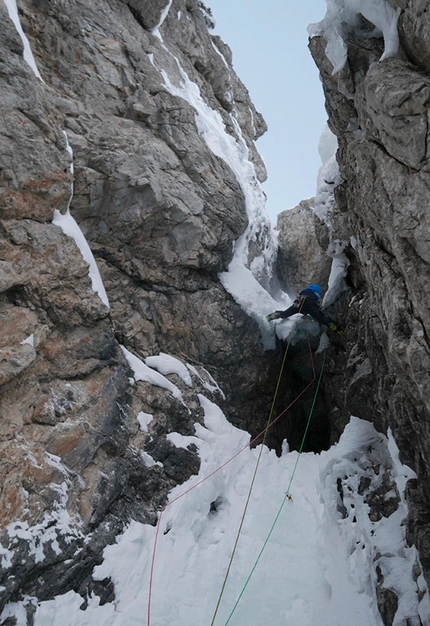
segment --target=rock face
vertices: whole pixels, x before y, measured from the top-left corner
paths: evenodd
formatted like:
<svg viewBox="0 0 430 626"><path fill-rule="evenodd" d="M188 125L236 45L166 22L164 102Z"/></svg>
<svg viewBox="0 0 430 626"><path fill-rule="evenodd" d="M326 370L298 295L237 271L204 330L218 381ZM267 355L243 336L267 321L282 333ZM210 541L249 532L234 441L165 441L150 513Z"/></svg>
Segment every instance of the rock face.
<svg viewBox="0 0 430 626"><path fill-rule="evenodd" d="M230 48L209 31L212 12L199 0L79 1L72 10L63 0L42 1L18 0L19 15L43 82L23 58L23 44L3 2L0 6L0 98L3 123L0 128L0 522L0 604L35 596L41 601L73 589L85 598L96 592L102 604L116 597L111 580L94 581L91 574L104 549L132 518L153 525L170 489L198 471L200 461L193 446L178 449L166 436L174 431L188 437L203 417L199 393L217 402L232 422L255 435L264 429L282 357L281 350L264 352L257 322L243 311L219 281L233 257L233 243L248 229L247 197L230 161L221 158L211 132L225 127L224 144L239 146L253 165L254 187L267 176L254 142L267 128L233 70ZM338 186L330 225L349 258L349 290L335 303L333 314L344 321L348 341L333 344L327 357L324 393L318 400L305 449L319 451L337 439L351 413L374 422L380 430L392 429L404 462L416 470L417 480L408 484L408 539L418 547L425 575L430 578L429 455L429 286L428 131L430 45L423 2L390 2L401 9L399 24L403 55L378 63L384 47L380 37L349 37L347 66L333 77L322 36L312 38L311 49L321 71L331 129L339 139L338 159L343 183ZM295 292L306 282L327 283L328 230L316 222L309 202L281 217L277 281ZM78 244L51 221L55 210L77 221L92 249L108 295L109 307L97 295ZM291 347L277 411L289 404L291 390L304 389L312 378L305 339ZM279 450L286 435L296 449L313 396L304 395L289 423L280 421L266 442ZM372 515L390 514L392 486L388 477L378 492L365 491ZM250 267L267 247L269 227L265 223L255 225L245 264ZM376 576L381 614L390 625L397 602L378 571ZM159 373L149 356L176 355L175 364ZM270 264L261 268L261 282L270 283ZM299 228L308 236L298 243L289 236ZM317 332L309 343L314 352L318 344Z"/></svg>
<svg viewBox="0 0 430 626"><path fill-rule="evenodd" d="M277 261L277 274L286 291L296 294L308 284L319 283L326 292L328 278L331 267L331 259L326 252L329 246L329 236L326 228L326 241L319 242L316 230L320 221L314 211L314 199L304 200L296 207L279 214L277 223L279 247Z"/></svg>
<svg viewBox="0 0 430 626"><path fill-rule="evenodd" d="M3 2L0 6L1 25L0 94L2 114L0 168L0 476L1 579L0 606L29 594L42 599L72 589L99 594L102 602L113 598L111 581L93 582L90 571L101 560L102 550L131 518L153 524L170 488L199 470L197 451L177 448L165 438L167 433L194 434L194 423L202 419L199 392L218 401L237 424L258 431L267 417L275 365L262 348L258 327L223 288L217 275L230 264L234 240L244 232L248 222L243 191L230 167L209 148L188 95L212 110L218 121L252 158L258 179L265 180L265 168L253 142L267 127L232 68L230 48L209 33L210 13L198 0L93 3L85 0L71 10L62 0L35 3L18 1L20 18L43 82L23 59L23 45ZM187 384L173 372L169 377L183 398L143 380L135 381L120 344L142 359L160 353L175 354L191 367ZM86 263L73 239L51 222L55 208L64 215L71 199L70 211L80 225L96 257L109 298L110 310L93 290ZM140 429L136 415L154 416L147 430ZM226 394L214 385L209 369Z"/></svg>
<svg viewBox="0 0 430 626"><path fill-rule="evenodd" d="M348 54L345 68L332 76L332 66L325 53L326 41L322 35L310 40L311 52L321 72L330 127L338 139L337 158L343 183L335 190L336 203L330 219L338 238L355 244L345 250L351 262L349 277L351 289L337 304L338 314L346 321L348 342L346 351L330 369L332 380L326 390L334 406L341 408L333 422L334 437L342 428L350 413L373 421L381 431L391 429L399 446L402 460L417 472L417 482L410 486L409 499L408 540L418 546L426 578L430 581L429 453L430 383L430 315L428 291L430 283L430 215L428 209L430 166L428 147L428 119L430 104L429 78L422 70L428 70L430 42L424 3L389 1L392 6L401 10L399 20L400 50L397 57L379 61L384 49L383 39L356 34L346 39ZM332 390L342 389L343 402Z"/></svg>

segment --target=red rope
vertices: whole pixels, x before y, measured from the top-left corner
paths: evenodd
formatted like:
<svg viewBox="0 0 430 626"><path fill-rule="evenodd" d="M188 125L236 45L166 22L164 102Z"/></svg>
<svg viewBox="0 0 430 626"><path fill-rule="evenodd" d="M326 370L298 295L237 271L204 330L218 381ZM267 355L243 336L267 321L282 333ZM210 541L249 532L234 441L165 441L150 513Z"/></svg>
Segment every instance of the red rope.
<svg viewBox="0 0 430 626"><path fill-rule="evenodd" d="M147 626L151 626L151 606L153 582L155 563L155 558L162 515L166 508L183 497L206 481L222 469L253 444L287 412L316 380L316 374L314 361L310 341L309 331L308 333L308 343L311 360L313 374L313 378L308 384L286 408L255 437L247 444L235 454L221 465L194 485L163 506L159 513L151 562L150 576L148 596L148 613Z"/></svg>

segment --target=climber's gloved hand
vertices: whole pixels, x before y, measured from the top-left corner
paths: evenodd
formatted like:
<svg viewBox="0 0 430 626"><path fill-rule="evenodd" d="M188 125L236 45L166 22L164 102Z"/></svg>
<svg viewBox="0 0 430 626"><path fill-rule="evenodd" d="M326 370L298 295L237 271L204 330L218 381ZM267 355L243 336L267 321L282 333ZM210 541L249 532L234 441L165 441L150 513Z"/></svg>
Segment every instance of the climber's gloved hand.
<svg viewBox="0 0 430 626"><path fill-rule="evenodd" d="M266 316L267 321L272 321L276 319L279 319L281 316L279 311L276 311Z"/></svg>

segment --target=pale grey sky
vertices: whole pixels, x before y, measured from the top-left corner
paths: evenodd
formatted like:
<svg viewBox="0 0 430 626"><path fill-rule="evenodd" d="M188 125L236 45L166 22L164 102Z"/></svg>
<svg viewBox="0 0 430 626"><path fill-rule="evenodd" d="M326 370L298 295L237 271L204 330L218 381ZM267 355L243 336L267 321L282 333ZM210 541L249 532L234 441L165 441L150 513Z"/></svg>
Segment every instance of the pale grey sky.
<svg viewBox="0 0 430 626"><path fill-rule="evenodd" d="M267 196L267 210L274 224L279 211L296 206L302 200L315 194L317 173L320 165L318 150L318 141L327 119L319 74L308 49L307 24L321 21L326 11L326 0L227 0L204 0L211 8L218 22L214 31L232 48L234 68L247 88L256 107L263 115L269 127L268 133L258 140L257 146L266 163L269 179L263 186Z"/></svg>

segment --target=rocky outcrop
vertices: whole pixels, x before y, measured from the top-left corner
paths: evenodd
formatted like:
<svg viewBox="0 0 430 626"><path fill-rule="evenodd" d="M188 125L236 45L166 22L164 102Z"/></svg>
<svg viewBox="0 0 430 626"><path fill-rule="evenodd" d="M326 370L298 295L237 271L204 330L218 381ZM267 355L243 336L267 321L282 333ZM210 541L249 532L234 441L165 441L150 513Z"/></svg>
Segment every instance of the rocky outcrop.
<svg viewBox="0 0 430 626"><path fill-rule="evenodd" d="M170 489L198 471L199 461L194 445L178 449L167 436L173 432L189 436L203 415L199 394L218 402L231 422L255 435L264 429L283 352L264 352L257 321L245 313L219 281L233 257L233 243L247 230L249 200L231 160L223 158L232 144L254 164L252 187L267 176L254 142L267 128L232 69L230 48L207 30L213 19L205 4L197 0L113 0L96 4L83 0L71 8L61 0L37 3L19 0L19 14L42 78L23 59L23 44L2 2L0 6L0 96L2 116L0 167L0 498L0 603L36 596L41 601L74 588L84 599L96 592L101 603L115 599L113 582L92 580L92 571L106 547L132 518L153 525ZM333 313L345 326L347 342L332 342L325 367L324 392L318 399L305 449L319 451L337 439L351 413L373 421L380 430L392 429L405 463L416 469L417 479L408 483L408 540L419 548L422 567L429 578L429 407L428 214L426 204L428 182L427 121L430 92L426 70L429 45L419 3L390 1L402 9L399 24L403 55L378 63L384 48L381 37L367 37L372 25L348 40L348 65L333 77L322 36L312 38L311 50L321 70L331 130L337 135L341 178L330 220L332 238L349 257L349 290L335 303ZM328 233L304 205L280 218L279 280L292 291L313 280L326 284ZM306 339L292 344L276 411L285 409L294 393L305 388L315 376L306 353L309 345ZM77 220L94 254L108 295L109 307L97 295L78 245L53 222L54 210ZM266 442L279 450L285 437L297 448L313 398L309 393L296 405L290 422L279 421ZM373 517L390 513L392 484L388 478L375 493L362 484ZM268 247L269 227L255 223L244 263L250 267ZM387 624L395 613L396 599L384 585L382 572L376 572L378 599ZM151 357L160 354L176 356L176 365L159 373ZM292 219L299 220L310 239L291 242ZM270 285L269 265L262 264L260 280ZM219 151L213 133L221 129L225 150ZM310 260L318 239L324 251ZM318 332L308 342L316 352ZM139 357L135 371L130 355Z"/></svg>
<svg viewBox="0 0 430 626"><path fill-rule="evenodd" d="M313 283L319 283L326 292L332 261L326 252L329 247L329 236L327 228L323 226L314 211L314 199L303 200L296 208L280 213L277 220L278 238L277 275L283 286L285 291L295 294L299 293L306 285ZM321 231L325 231L322 242L317 235L319 225Z"/></svg>
<svg viewBox="0 0 430 626"><path fill-rule="evenodd" d="M330 370L333 382L325 388L333 406L342 409L333 414L333 433L339 433L351 413L374 422L381 431L391 429L399 446L402 460L417 472L417 480L409 489L408 539L418 547L422 565L429 582L430 578L429 523L430 492L428 488L430 467L428 422L430 415L429 374L430 368L430 317L428 294L430 275L428 235L430 226L428 209L430 170L428 147L429 79L424 72L430 44L422 3L390 1L391 6L400 8L399 29L401 48L398 55L378 62L384 49L384 40L353 32L347 40L348 54L347 63L341 71L333 75L332 66L325 53L326 41L322 35L311 39L310 48L321 72L330 127L337 136L339 146L337 158L343 183L335 190L336 203L330 218L336 237L350 244L345 250L352 264L349 272L350 292L337 303L338 314L346 321L348 339L346 352L338 355ZM343 401L333 392L333 388L343 389Z"/></svg>
<svg viewBox="0 0 430 626"><path fill-rule="evenodd" d="M235 423L259 433L263 426L272 389L274 365L263 349L257 324L247 316L220 284L218 273L226 270L232 257L233 243L245 230L248 222L243 191L229 165L209 148L190 98L209 110L255 164L256 179L264 180L267 172L253 142L267 127L232 68L230 48L209 33L210 16L204 4L195 0L95 3L83 1L72 10L61 1L36 3L18 1L20 18L43 82L23 59L23 45L4 4L0 4L1 26L0 94L2 115L0 169L0 443L1 606L26 594L45 599L71 589L99 594L102 602L114 597L111 581L92 582L91 570L102 559L102 550L131 518L153 524L169 490L198 470L199 462L195 449L178 449L165 437L169 433L194 434L194 423L202 419L199 392L221 404ZM161 352L176 356L191 369L188 383L169 371L161 387L135 377L119 346L123 345L142 360ZM64 213L70 208L96 256L110 303L109 309L93 290L86 263L76 243L52 222L54 210ZM141 429L136 415L153 416L149 427ZM251 253L257 256L266 243L260 236ZM214 383L209 369L225 394Z"/></svg>

